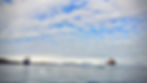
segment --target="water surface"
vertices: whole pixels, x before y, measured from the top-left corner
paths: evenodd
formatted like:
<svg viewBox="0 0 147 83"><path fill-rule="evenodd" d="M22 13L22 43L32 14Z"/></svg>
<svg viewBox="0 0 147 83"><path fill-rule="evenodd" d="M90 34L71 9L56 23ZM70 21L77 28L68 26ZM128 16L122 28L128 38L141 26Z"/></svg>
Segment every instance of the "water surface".
<svg viewBox="0 0 147 83"><path fill-rule="evenodd" d="M21 65L0 65L0 83L147 83L147 78L146 80L147 74L147 69L146 67L128 66L118 66L110 67L106 66L98 67L88 67L70 66L58 66L38 65L25 66Z"/></svg>

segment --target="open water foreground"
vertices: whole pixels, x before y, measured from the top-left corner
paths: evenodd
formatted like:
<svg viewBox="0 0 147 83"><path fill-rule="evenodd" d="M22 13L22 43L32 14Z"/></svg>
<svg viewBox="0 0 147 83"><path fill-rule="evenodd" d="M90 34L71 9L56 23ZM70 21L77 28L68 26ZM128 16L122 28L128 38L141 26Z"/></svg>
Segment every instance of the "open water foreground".
<svg viewBox="0 0 147 83"><path fill-rule="evenodd" d="M137 66L112 66L114 67L106 66L99 66L95 67L91 66L92 67L68 66L58 66L38 65L22 66L24 65L0 65L0 83L147 83L147 67Z"/></svg>

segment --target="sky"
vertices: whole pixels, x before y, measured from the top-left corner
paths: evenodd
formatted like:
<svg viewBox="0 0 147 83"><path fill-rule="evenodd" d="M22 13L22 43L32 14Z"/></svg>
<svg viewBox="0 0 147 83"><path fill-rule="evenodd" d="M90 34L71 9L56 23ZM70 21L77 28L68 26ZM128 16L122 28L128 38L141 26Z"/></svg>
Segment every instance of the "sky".
<svg viewBox="0 0 147 83"><path fill-rule="evenodd" d="M1 0L0 3L0 56L6 56L11 57L18 56L16 57L23 56L50 57L73 58L78 58L76 59L82 58L105 59L111 57L113 57L120 61L129 63L142 64L147 64L147 61L145 61L147 58L146 54L147 44L146 45L147 38L146 33L147 17L146 12L147 14L147 7L146 9L147 0Z"/></svg>

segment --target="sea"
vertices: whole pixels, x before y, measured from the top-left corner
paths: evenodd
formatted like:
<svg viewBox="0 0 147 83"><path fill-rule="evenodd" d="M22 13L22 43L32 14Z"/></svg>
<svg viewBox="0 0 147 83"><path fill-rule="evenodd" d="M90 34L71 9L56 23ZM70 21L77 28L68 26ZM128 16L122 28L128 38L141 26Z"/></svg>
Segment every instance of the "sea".
<svg viewBox="0 0 147 83"><path fill-rule="evenodd" d="M0 65L0 83L147 83L147 67L143 66L126 66L122 65L110 66L58 66L40 65L31 65L27 66L21 65Z"/></svg>

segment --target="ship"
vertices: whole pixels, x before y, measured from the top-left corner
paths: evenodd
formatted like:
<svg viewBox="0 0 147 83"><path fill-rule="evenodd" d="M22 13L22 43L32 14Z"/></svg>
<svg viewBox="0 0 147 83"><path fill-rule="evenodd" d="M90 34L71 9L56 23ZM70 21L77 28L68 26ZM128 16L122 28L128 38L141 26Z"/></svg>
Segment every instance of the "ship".
<svg viewBox="0 0 147 83"><path fill-rule="evenodd" d="M107 63L108 65L113 66L117 63L116 62L113 58L110 58Z"/></svg>
<svg viewBox="0 0 147 83"><path fill-rule="evenodd" d="M24 65L30 65L30 59L29 58L25 58L23 62Z"/></svg>

